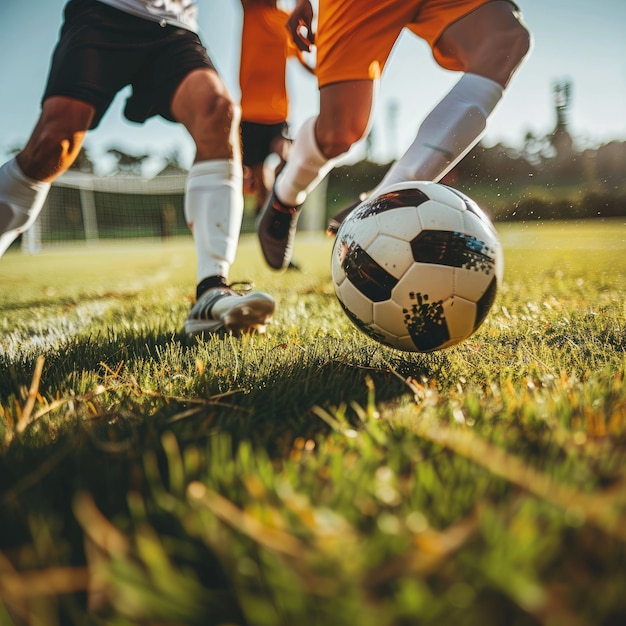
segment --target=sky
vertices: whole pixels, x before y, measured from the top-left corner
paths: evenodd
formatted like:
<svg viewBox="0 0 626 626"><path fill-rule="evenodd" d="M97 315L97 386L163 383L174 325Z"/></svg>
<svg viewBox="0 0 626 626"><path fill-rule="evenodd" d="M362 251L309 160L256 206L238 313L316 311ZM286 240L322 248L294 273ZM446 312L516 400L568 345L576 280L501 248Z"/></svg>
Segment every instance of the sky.
<svg viewBox="0 0 626 626"><path fill-rule="evenodd" d="M487 146L500 143L513 147L520 147L527 132L539 137L550 133L555 123L553 85L566 79L573 85L568 119L570 132L578 148L593 147L615 140L626 141L626 1L619 0L518 0L524 19L532 34L534 42L532 52L511 83L502 101L490 119L483 141ZM65 0L0 0L0 162L8 158L10 149L24 145L37 119L51 54L59 32ZM407 33L401 36L383 75L373 115L371 157L378 162L387 162L399 156L410 144L422 119L458 79L459 75L437 67L425 42ZM121 92L98 129L88 134L84 147L103 174L113 166L105 151L113 145L135 155L149 153L154 157L146 162L146 175L157 172L166 156L176 152L182 165L189 167L193 159L193 145L184 128L155 118L142 126L126 122L121 113L126 92ZM219 71L235 99L239 98L238 73L241 12L239 0L198 0L200 34ZM318 101L316 81L295 64L289 67L290 122L292 133L309 117L316 114ZM363 141L349 153L353 161L366 155Z"/></svg>

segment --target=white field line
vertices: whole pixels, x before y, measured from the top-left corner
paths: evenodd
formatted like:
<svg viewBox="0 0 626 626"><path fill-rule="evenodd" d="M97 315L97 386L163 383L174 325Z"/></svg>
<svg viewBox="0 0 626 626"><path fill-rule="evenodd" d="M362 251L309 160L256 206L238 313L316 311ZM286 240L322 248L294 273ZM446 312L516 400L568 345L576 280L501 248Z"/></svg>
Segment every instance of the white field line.
<svg viewBox="0 0 626 626"><path fill-rule="evenodd" d="M22 328L18 328L8 333L0 335L0 352L11 358L17 358L32 351L38 353L50 350L59 344L63 344L89 326L95 319L99 318L114 304L114 300L95 300L80 304L68 312L57 313L46 316L38 313L36 319Z"/></svg>

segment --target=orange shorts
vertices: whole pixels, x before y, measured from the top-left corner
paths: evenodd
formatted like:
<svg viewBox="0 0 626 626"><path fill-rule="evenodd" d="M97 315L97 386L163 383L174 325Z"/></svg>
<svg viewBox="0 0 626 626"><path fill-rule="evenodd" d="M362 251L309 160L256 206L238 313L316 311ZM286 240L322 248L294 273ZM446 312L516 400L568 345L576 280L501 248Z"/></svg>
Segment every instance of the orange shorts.
<svg viewBox="0 0 626 626"><path fill-rule="evenodd" d="M319 0L319 17L316 37L317 55L316 71L319 86L347 80L378 79L395 43L404 27L409 29L429 44L437 61L447 69L456 70L461 69L443 63L437 54L436 47L437 41L448 26L457 20L490 0Z"/></svg>

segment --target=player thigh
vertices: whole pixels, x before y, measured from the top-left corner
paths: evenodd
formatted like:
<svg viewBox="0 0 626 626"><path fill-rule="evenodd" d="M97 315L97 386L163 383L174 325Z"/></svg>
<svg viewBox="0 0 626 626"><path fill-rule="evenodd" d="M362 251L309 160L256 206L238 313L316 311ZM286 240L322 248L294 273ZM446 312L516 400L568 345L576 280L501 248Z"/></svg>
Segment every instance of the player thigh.
<svg viewBox="0 0 626 626"><path fill-rule="evenodd" d="M494 0L425 0L416 17L414 23L409 25L410 30L428 43L435 59L440 66L446 69L456 71L467 71L467 60L462 52L463 48L471 45L468 38L472 38L478 42L486 42L495 32L486 24L480 25L480 19L473 29L462 29L466 40L465 45L460 42L456 45L451 42L447 45L445 36L451 26L461 25L463 19L485 5L494 3ZM514 3L503 0L502 4L510 5L511 9L515 8Z"/></svg>
<svg viewBox="0 0 626 626"><path fill-rule="evenodd" d="M323 153L328 157L333 157L345 151L356 141L363 137L369 125L371 109L374 97L374 82L379 79L395 43L405 25L410 22L421 0L382 0L367 3L357 0L320 0L318 26L316 37L317 52L316 73L320 90L320 114L316 127L316 135Z"/></svg>
<svg viewBox="0 0 626 626"><path fill-rule="evenodd" d="M132 81L133 92L127 101L125 112L127 118L140 123L153 116L158 115L169 121L188 123L188 117L193 116L194 108L199 114L208 108L208 102L213 101L220 91L227 91L215 71L215 67L199 37L193 32L179 28L168 26L161 29L162 36L152 44L153 48L150 56L146 59L141 71ZM182 105L185 110L177 116L173 111L173 102L183 84L195 70L209 70L211 74L200 74L189 84L185 85L186 90L182 99Z"/></svg>
<svg viewBox="0 0 626 626"><path fill-rule="evenodd" d="M170 113L164 111L160 114L167 119L171 119L184 125L194 141L196 148L196 160L200 161L216 159L226 159L239 158L240 151L239 128L239 112L234 103L226 86L213 67L198 67L189 71L176 88L171 98Z"/></svg>
<svg viewBox="0 0 626 626"><path fill-rule="evenodd" d="M133 49L129 52L121 26L127 22L127 18L136 19L100 2L71 0L66 7L64 21L59 40L53 53L47 82L42 100L43 102L55 96L73 99L90 105L94 110L89 125L90 129L96 128L115 96L131 79L133 73L140 64L140 59ZM81 119L70 115L68 109L67 123L82 126Z"/></svg>
<svg viewBox="0 0 626 626"><path fill-rule="evenodd" d="M491 79L505 87L530 48L530 34L522 22L520 13L516 6L507 0L494 0L479 7L450 25L443 33L436 46L437 53L442 57L457 61L464 71L481 75Z"/></svg>
<svg viewBox="0 0 626 626"><path fill-rule="evenodd" d="M404 26L411 22L422 0L382 0L367 3L357 0L320 0L318 26L316 37L317 52L316 73L320 87L344 81L377 80L381 75L393 47Z"/></svg>

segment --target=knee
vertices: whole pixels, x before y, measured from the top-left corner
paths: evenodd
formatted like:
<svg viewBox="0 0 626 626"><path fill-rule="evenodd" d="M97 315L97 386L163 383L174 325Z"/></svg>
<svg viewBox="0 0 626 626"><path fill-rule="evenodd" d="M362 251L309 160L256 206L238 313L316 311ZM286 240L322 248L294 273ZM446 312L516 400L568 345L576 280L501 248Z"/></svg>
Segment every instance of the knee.
<svg viewBox="0 0 626 626"><path fill-rule="evenodd" d="M435 49L437 59L445 68L479 74L495 81L505 87L530 50L531 44L531 36L519 15L508 2L504 1L487 3L449 27L442 36Z"/></svg>
<svg viewBox="0 0 626 626"><path fill-rule="evenodd" d="M37 180L49 180L64 172L72 164L79 152L85 132L74 132L61 126L53 124L47 125L39 125L24 148L17 156L18 163L26 175Z"/></svg>
<svg viewBox="0 0 626 626"><path fill-rule="evenodd" d="M240 152L236 130L238 126L238 109L228 94L221 93L205 99L194 106L191 114L185 124L195 144L197 160L231 159Z"/></svg>
<svg viewBox="0 0 626 626"><path fill-rule="evenodd" d="M222 93L208 99L196 108L196 119L192 126L191 133L197 141L212 140L218 137L227 137L231 134L236 118L236 113L237 109L232 99L228 94Z"/></svg>
<svg viewBox="0 0 626 626"><path fill-rule="evenodd" d="M366 128L362 126L339 124L336 123L330 126L322 124L318 124L316 131L316 137L319 149L325 157L329 159L337 157L348 152L353 145L365 136Z"/></svg>
<svg viewBox="0 0 626 626"><path fill-rule="evenodd" d="M66 150L71 150L71 146L76 143L73 137L73 133L68 129L55 125L48 125L41 127L33 136L32 141L36 151L43 154L60 152Z"/></svg>

